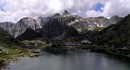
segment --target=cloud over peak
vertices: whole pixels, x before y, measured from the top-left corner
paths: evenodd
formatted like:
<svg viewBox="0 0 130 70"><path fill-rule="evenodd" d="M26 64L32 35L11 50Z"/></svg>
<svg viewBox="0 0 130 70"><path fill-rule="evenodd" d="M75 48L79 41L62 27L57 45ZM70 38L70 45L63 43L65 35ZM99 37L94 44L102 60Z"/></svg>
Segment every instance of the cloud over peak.
<svg viewBox="0 0 130 70"><path fill-rule="evenodd" d="M101 16L110 17L114 15L125 16L130 13L130 0L124 0L126 1L122 0L0 0L0 22L9 21L13 22L17 22L20 18L25 17L31 17L35 18L41 16L46 17L51 15L55 13L63 13L63 12L65 9L69 11L72 14L81 15L79 16L86 17L92 17Z"/></svg>

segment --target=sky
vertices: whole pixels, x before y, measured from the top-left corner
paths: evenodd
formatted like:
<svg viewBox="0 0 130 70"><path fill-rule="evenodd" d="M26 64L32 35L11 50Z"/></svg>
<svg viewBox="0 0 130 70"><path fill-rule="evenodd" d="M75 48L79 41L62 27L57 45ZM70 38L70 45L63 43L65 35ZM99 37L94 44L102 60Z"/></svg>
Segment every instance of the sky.
<svg viewBox="0 0 130 70"><path fill-rule="evenodd" d="M62 14L64 10L66 10L72 14L74 15L78 15L84 17L99 17L97 16L111 17L115 15L117 15L123 17L129 14L130 14L130 0L0 0L0 22L4 22L6 21L10 22L14 22L14 23L18 21L20 19L24 17L31 17L36 18L40 16L45 17L50 16L56 13L58 13Z"/></svg>

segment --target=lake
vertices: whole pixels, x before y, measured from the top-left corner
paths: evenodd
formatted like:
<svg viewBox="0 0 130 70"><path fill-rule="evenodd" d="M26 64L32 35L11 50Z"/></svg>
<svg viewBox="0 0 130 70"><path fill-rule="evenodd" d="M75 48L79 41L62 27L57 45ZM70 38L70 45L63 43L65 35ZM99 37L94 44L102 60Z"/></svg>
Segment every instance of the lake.
<svg viewBox="0 0 130 70"><path fill-rule="evenodd" d="M67 54L63 55L63 54L56 55L52 54L43 54L42 56L34 58L26 57L22 59L17 63L11 63L6 67L11 69L8 70L130 70L130 66L129 62L125 61L122 59L120 59L109 56L106 55L101 53L87 52L79 52L81 53Z"/></svg>

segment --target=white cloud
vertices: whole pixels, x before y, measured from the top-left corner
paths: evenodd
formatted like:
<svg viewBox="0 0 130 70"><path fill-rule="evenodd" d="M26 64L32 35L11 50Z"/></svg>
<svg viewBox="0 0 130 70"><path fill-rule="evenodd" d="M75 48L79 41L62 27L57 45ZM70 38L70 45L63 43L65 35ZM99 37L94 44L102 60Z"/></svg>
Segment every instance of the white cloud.
<svg viewBox="0 0 130 70"><path fill-rule="evenodd" d="M98 11L92 10L86 12L87 17L95 17L102 16L102 13Z"/></svg>
<svg viewBox="0 0 130 70"><path fill-rule="evenodd" d="M107 2L106 1L103 11L104 9L103 15L107 17L110 17L114 15L122 16L126 16L126 15L130 14L130 0L111 0Z"/></svg>
<svg viewBox="0 0 130 70"><path fill-rule="evenodd" d="M84 17L99 16L103 16L110 17L114 15L124 16L130 13L130 0L0 0L0 4L7 4L3 7L4 11L0 11L0 22L9 21L13 22L17 22L20 18L25 17L31 17L35 18L39 16L43 16L44 17L49 16L55 13L62 13L66 8L70 13L79 15ZM94 10L94 6L98 3L104 4L103 12L98 12Z"/></svg>

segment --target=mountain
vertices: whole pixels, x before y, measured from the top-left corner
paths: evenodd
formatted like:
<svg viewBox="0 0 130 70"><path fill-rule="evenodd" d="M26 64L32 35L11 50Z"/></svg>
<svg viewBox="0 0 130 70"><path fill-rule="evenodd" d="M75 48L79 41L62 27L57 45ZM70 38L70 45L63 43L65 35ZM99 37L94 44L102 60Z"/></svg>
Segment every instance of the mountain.
<svg viewBox="0 0 130 70"><path fill-rule="evenodd" d="M49 20L49 22L45 24L44 25L42 29L41 28L42 34L43 37L54 38L58 37L63 38L73 37L77 37L78 35L78 34L77 30L72 27L73 26L68 26L65 22L61 22L63 21L58 19L58 18L51 18L53 19Z"/></svg>
<svg viewBox="0 0 130 70"><path fill-rule="evenodd" d="M114 16L109 19L108 19L104 17L93 17L83 18L77 15L71 15L66 9L61 16L59 13L57 13L50 17L42 18L44 17L39 17L36 19L30 17L26 17L22 18L16 23L14 24L10 22L4 22L0 24L0 27L4 28L7 31L12 35L15 37L16 37L26 31L27 28L32 28L34 30L39 30L37 29L42 28L44 24L52 20L53 19L57 19L59 22L63 24L63 23L74 28L79 32L83 32L87 30L93 31L94 30L101 30L106 27L107 27L112 24L116 24L115 23L120 21L121 19L120 17L116 16Z"/></svg>
<svg viewBox="0 0 130 70"><path fill-rule="evenodd" d="M82 32L86 30L94 30L99 27L102 28L104 28L110 25L107 18L101 17L89 17L91 18L86 18L78 20L74 20L76 21L70 23L71 25L72 26L78 30L80 32Z"/></svg>
<svg viewBox="0 0 130 70"><path fill-rule="evenodd" d="M11 47L18 44L18 41L6 31L2 28L0 26L0 46L5 47Z"/></svg>
<svg viewBox="0 0 130 70"><path fill-rule="evenodd" d="M130 21L130 14L124 18L116 24L114 25L112 25L106 28L100 32L99 33L99 34L94 37L95 41L95 43L102 45L106 45L105 44L112 46L113 45L119 47L129 46L130 44L130 23L129 25Z"/></svg>
<svg viewBox="0 0 130 70"><path fill-rule="evenodd" d="M66 9L63 14L64 15L70 15L70 14Z"/></svg>
<svg viewBox="0 0 130 70"><path fill-rule="evenodd" d="M31 28L27 28L26 31L17 37L15 38L20 41L27 40L32 40L38 37L41 37L39 36L41 35L36 32Z"/></svg>
<svg viewBox="0 0 130 70"><path fill-rule="evenodd" d="M61 15L57 14L59 15L52 18L56 18L63 23L65 23L70 26L71 26L77 30L78 32L82 32L88 30L92 30L90 31L97 30L102 30L102 29L107 27L112 24L115 24L121 20L121 18L117 16L114 16L109 19L102 16L98 17L93 17L83 18L77 15L71 15L66 9L63 13L63 15Z"/></svg>
<svg viewBox="0 0 130 70"><path fill-rule="evenodd" d="M9 22L2 22L4 23L0 23L0 27L7 31L11 34L12 34L12 27L16 24Z"/></svg>
<svg viewBox="0 0 130 70"><path fill-rule="evenodd" d="M28 17L26 17L21 19L15 24L16 25L12 27L12 34L15 38L16 37L24 32L25 32L26 29L30 27L31 28L35 30L36 29L42 26L38 23L37 22L35 19Z"/></svg>
<svg viewBox="0 0 130 70"><path fill-rule="evenodd" d="M37 22L40 26L37 28L42 28L43 25L48 22L51 18L52 17L45 17L47 18L39 17L36 19Z"/></svg>
<svg viewBox="0 0 130 70"><path fill-rule="evenodd" d="M120 19L117 18L117 19L113 21L112 19L111 22L114 22L112 23L111 23L108 21L110 20L104 17L95 17L83 18L77 15L72 15L67 11L65 10L62 15L61 15L57 13L51 18L57 18L59 22L60 21L62 23L64 23L68 25L73 27L74 28L79 32L82 32L88 30L102 29L114 23L116 20L118 22Z"/></svg>
<svg viewBox="0 0 130 70"><path fill-rule="evenodd" d="M113 16L109 19L109 23L114 24L118 23L119 21L123 19L123 17L120 17L116 15L114 16Z"/></svg>
<svg viewBox="0 0 130 70"><path fill-rule="evenodd" d="M49 21L50 18L49 17L45 18L39 17L36 19L34 19L30 17L26 17L22 18L16 23L15 24L10 22L4 22L0 23L0 27L1 27L7 31L12 35L15 37L16 37L26 31L26 29L30 27L31 28L34 30L39 28L43 28L42 27L45 23Z"/></svg>
<svg viewBox="0 0 130 70"><path fill-rule="evenodd" d="M30 29L28 29L22 34L17 37L16 38L16 39L21 40L30 40L34 39L38 37L37 35L39 35L43 37L44 38L66 38L75 37L79 36L79 35L76 29L75 29L71 26L70 26L66 24L72 21L77 18L79 17L76 17L68 15L67 16L65 15L61 15L57 13L55 15L50 18L49 18L48 22L45 23L42 28L39 28L35 29L35 32L34 30L29 28Z"/></svg>

